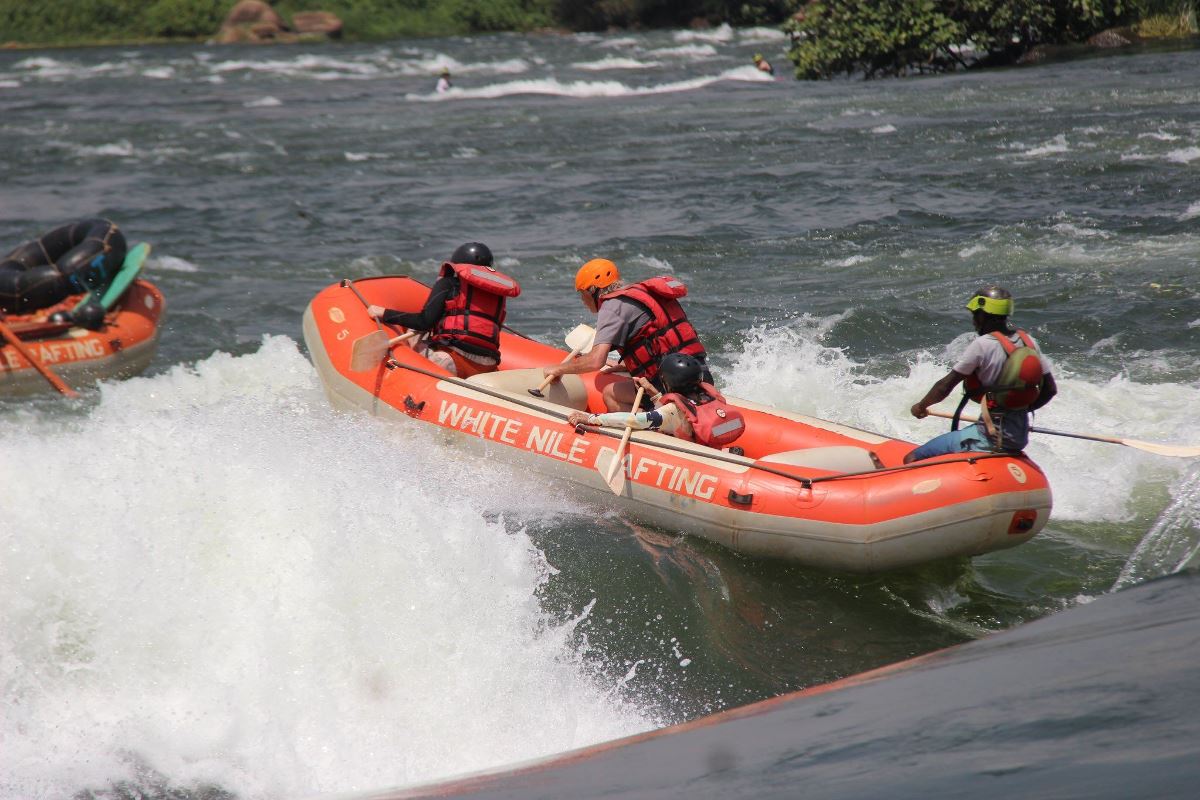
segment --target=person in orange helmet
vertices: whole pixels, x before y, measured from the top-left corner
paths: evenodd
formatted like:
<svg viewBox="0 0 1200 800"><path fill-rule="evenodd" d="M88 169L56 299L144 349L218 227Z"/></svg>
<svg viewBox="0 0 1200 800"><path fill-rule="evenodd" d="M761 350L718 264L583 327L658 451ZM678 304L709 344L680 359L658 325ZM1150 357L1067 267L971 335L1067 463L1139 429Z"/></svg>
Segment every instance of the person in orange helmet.
<svg viewBox="0 0 1200 800"><path fill-rule="evenodd" d="M543 367L545 377L594 372L606 366L609 351L620 351L624 365L632 378L607 384L601 391L608 411L629 411L637 393L634 379L645 378L662 393L665 389L658 374L661 358L675 352L695 357L701 364L704 382L713 384L712 376L706 364L706 351L678 301L688 290L675 276L664 275L629 285L623 284L618 268L610 259L597 258L586 262L576 274L575 287L585 307L597 315L595 340L589 352L568 362Z"/></svg>

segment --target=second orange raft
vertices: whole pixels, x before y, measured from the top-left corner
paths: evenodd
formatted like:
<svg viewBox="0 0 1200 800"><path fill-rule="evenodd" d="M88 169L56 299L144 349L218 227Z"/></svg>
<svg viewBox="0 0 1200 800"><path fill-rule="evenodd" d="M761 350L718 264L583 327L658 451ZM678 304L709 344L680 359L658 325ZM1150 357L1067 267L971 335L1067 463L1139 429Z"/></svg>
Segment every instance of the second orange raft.
<svg viewBox="0 0 1200 800"><path fill-rule="evenodd" d="M621 431L570 427L565 420L570 410L602 411L601 386L613 377L596 374L569 376L550 386L542 400L527 392L541 383L541 366L562 360L565 351L508 333L502 334L500 370L459 380L400 343L374 368L363 373L350 370L353 342L378 330L363 302L409 311L420 310L430 290L410 277L392 276L337 283L319 292L303 315L304 339L332 405L401 420L416 420L455 432L457 443L510 459L514 465L564 479L621 505L630 515L658 526L700 536L739 552L836 570L879 572L957 556L973 556L1022 544L1043 528L1051 511L1051 491L1038 465L1022 455L971 453L903 465L912 443L729 397L745 414L746 432L737 442L744 456L709 448L655 432L633 433L624 464L627 478L621 496L612 495L605 480Z"/></svg>

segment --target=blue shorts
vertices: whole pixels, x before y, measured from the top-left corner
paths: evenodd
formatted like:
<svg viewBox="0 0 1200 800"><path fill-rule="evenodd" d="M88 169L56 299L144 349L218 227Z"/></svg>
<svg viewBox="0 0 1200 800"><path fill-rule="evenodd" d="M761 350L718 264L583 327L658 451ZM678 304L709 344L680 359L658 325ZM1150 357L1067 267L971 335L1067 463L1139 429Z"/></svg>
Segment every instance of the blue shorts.
<svg viewBox="0 0 1200 800"><path fill-rule="evenodd" d="M993 448L983 427L977 423L962 428L956 431L951 431L940 435L915 449L905 460L910 462L945 455L973 451L991 451Z"/></svg>

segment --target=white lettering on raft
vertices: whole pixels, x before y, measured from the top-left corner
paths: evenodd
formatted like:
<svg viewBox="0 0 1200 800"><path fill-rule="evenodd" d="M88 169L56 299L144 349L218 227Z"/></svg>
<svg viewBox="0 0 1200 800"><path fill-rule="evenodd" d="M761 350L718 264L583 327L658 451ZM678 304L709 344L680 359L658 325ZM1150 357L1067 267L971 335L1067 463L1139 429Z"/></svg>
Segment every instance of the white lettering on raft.
<svg viewBox="0 0 1200 800"><path fill-rule="evenodd" d="M96 339L90 339L83 341L79 341L43 343L29 346L31 350L36 350L38 359L41 364L55 364L62 361L75 360L80 360L103 357L106 353L102 343ZM18 362L15 351L6 352L6 358L9 368L18 368Z"/></svg>
<svg viewBox="0 0 1200 800"><path fill-rule="evenodd" d="M718 478L713 475L666 463L661 463L647 457L641 457L634 463L632 454L626 454L623 465L629 478L635 482L648 473L653 474L654 467L658 467L654 485L675 492L682 492L703 500L712 499ZM616 452L609 450L610 458Z"/></svg>
<svg viewBox="0 0 1200 800"><path fill-rule="evenodd" d="M642 482L643 476L656 487L706 500L712 499L718 480L717 476L669 463L660 462L648 457L635 458L627 453L623 465L628 476L635 482ZM442 399L437 419L439 425L471 433L477 436L518 446L525 422ZM582 465L590 443L583 437L574 435L567 443L567 431L530 424L528 432L524 437L524 449L571 463ZM611 448L605 447L600 449L600 454L607 452L610 460L616 452Z"/></svg>

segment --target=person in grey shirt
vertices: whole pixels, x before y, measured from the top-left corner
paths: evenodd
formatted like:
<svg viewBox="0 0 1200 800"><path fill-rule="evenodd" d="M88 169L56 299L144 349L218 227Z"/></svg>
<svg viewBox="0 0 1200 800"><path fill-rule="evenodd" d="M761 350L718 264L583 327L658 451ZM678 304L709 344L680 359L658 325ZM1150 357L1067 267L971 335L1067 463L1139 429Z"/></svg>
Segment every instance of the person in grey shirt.
<svg viewBox="0 0 1200 800"><path fill-rule="evenodd" d="M1013 309L1012 295L1000 286L989 286L979 290L967 304L977 336L948 374L935 383L921 400L911 407L913 417L922 418L928 416L928 408L949 396L956 386L966 381L967 398L981 401L980 419L974 424L939 435L905 456L905 463L966 451L1000 451L1019 452L1027 445L1031 413L1047 404L1058 392L1048 359L1042 354L1036 342L1025 332L1011 327L1008 319ZM1025 366L1024 372L1040 371L1040 382L1033 378L1034 387L1009 382L1017 379L1004 376L1004 385L1000 385L1003 373L1019 374L1022 364L1009 364L1014 359L1026 359L1036 357L1038 363Z"/></svg>

